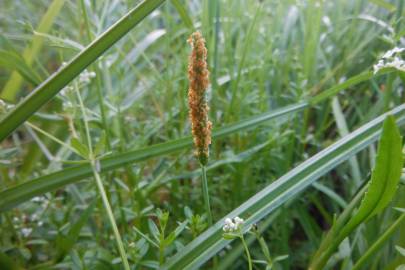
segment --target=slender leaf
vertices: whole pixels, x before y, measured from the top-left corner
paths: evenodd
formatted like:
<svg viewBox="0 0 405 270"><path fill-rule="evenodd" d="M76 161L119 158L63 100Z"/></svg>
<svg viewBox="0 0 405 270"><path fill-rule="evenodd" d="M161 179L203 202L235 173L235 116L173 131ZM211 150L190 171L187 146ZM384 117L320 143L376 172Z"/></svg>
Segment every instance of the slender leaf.
<svg viewBox="0 0 405 270"><path fill-rule="evenodd" d="M36 85L40 83L40 79L38 75L31 69L20 55L14 52L10 51L0 50L0 66L7 69L17 70L19 74L32 84Z"/></svg>
<svg viewBox="0 0 405 270"><path fill-rule="evenodd" d="M352 269L353 270L358 270L363 268L361 268L367 261L371 260L372 256L378 251L380 250L383 245L396 231L405 220L405 214L403 214L377 239L355 264ZM401 251L404 252L405 250Z"/></svg>
<svg viewBox="0 0 405 270"><path fill-rule="evenodd" d="M334 96L344 89L362 82L369 80L370 79L374 77L372 76L377 76L391 72L391 71L386 70L374 75L372 71L362 73L352 77L347 80L328 89L323 91L319 94L315 96L310 100L312 105L320 102L333 96Z"/></svg>
<svg viewBox="0 0 405 270"><path fill-rule="evenodd" d="M73 247L79 237L80 232L82 228L86 223L90 216L96 204L96 200L94 200L81 215L79 219L76 223L74 223L69 231L66 236L62 235L58 235L58 237L56 241L58 250L57 261L61 261L68 253Z"/></svg>
<svg viewBox="0 0 405 270"><path fill-rule="evenodd" d="M171 2L176 9L184 24L192 31L194 30L193 22L192 21L186 10L186 8L181 4L179 0L172 0Z"/></svg>
<svg viewBox="0 0 405 270"><path fill-rule="evenodd" d="M59 13L64 4L64 0L54 0L49 6L46 12L42 18L36 30L39 32L47 33L51 28L53 24L54 20ZM18 92L22 82L22 77L14 71L10 77L1 93L1 97L9 100L14 101L15 97ZM35 35L32 40L31 45L27 47L24 51L22 56L28 66L32 66L31 65L34 59L41 48L43 43L42 37Z"/></svg>
<svg viewBox="0 0 405 270"><path fill-rule="evenodd" d="M360 217L365 217L369 218L379 213L388 205L395 193L401 176L403 163L402 148L402 139L398 129L396 126L394 116L388 116L384 124L383 131L377 155L376 165L373 171L368 190L356 215Z"/></svg>

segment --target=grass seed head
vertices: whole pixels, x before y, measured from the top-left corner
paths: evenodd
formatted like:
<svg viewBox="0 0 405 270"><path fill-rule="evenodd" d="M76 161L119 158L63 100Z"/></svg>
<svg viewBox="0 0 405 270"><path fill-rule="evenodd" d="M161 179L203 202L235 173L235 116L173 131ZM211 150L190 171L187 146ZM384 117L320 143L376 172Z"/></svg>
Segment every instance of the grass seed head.
<svg viewBox="0 0 405 270"><path fill-rule="evenodd" d="M190 84L188 93L189 115L192 126L192 132L196 149L195 153L201 164L204 165L207 163L209 155L209 146L211 142L211 131L212 125L208 118L208 112L209 108L207 104L206 93L209 83L209 73L206 60L207 56L207 50L205 46L205 41L200 32L197 31L192 34L188 40L188 43L192 46L192 51L189 57L188 75Z"/></svg>

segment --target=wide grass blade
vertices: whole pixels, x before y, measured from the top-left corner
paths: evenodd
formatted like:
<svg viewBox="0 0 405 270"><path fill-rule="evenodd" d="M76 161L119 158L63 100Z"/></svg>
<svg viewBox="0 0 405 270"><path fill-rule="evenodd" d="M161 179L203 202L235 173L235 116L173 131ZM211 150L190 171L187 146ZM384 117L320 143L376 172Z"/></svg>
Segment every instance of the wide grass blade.
<svg viewBox="0 0 405 270"><path fill-rule="evenodd" d="M4 117L0 123L0 143L26 120L52 98L65 86L75 78L82 71L93 62L109 48L113 45L129 31L144 19L149 14L161 4L165 1L163 0L147 0L142 2L124 16L121 19L108 29L99 37L91 43L65 66L60 69L41 84L29 95Z"/></svg>
<svg viewBox="0 0 405 270"><path fill-rule="evenodd" d="M92 175L92 170L90 164L85 164L74 166L27 182L0 192L0 211L3 211L41 194L48 192L83 179ZM190 136L176 140L147 147L141 149L119 154L109 157L100 160L101 172L106 172L120 167L128 163L139 162L151 158L178 151L192 145L192 139ZM213 130L212 138L220 138L240 131L249 129L272 119L302 110L309 105L306 103L298 103L298 104L287 106L274 111L264 113L242 121L217 129Z"/></svg>
<svg viewBox="0 0 405 270"><path fill-rule="evenodd" d="M226 216L231 217L239 216L245 219L246 228L256 223L274 211L285 202L294 197L318 179L343 162L378 139L381 132L381 127L383 122L387 115L392 114L397 118L397 124L402 125L405 121L405 105L401 105L389 112L373 120L351 133L317 154L283 176L252 197L247 201ZM164 265L164 269L195 269L202 265L224 247L231 242L222 238L222 227L224 223L224 217L188 245Z"/></svg>

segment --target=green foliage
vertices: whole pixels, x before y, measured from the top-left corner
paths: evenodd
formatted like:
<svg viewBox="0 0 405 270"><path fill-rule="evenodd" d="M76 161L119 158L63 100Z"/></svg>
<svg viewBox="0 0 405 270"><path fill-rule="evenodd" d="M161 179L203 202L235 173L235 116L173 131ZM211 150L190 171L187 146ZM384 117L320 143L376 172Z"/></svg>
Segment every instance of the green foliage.
<svg viewBox="0 0 405 270"><path fill-rule="evenodd" d="M368 220L385 209L396 193L402 170L403 165L402 142L402 138L397 127L393 116L388 115L384 123L376 160L376 164L373 170L372 175L363 199L358 209L353 216L348 221L341 218L337 220L314 257L312 264L309 269L324 269L327 262L332 254L342 241L362 223Z"/></svg>
<svg viewBox="0 0 405 270"><path fill-rule="evenodd" d="M405 2L398 0L330 1L226 0L213 1L157 0L121 1L3 0L0 11L0 97L0 157L0 269L141 269L243 269L247 268L285 270L309 267L311 259L320 258L326 269L399 269L403 266L405 241L403 227L405 201L400 134L405 121L403 60ZM186 42L192 31L201 31L206 41L211 82L207 95L213 129L210 159L204 171L208 184L201 187L201 168L193 156L187 99L187 68L190 49ZM245 225L238 233L222 234L225 218L243 217ZM386 52L397 47L395 56L379 61ZM394 62L374 73L373 64ZM204 206L203 191L209 195L209 207ZM377 150L375 142L383 136Z"/></svg>

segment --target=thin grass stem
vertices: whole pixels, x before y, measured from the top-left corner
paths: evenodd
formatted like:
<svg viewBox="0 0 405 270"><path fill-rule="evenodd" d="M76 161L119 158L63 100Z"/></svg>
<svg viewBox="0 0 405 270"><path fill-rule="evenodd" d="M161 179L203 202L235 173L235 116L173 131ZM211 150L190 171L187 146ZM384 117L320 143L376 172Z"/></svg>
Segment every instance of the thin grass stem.
<svg viewBox="0 0 405 270"><path fill-rule="evenodd" d="M82 113L85 129L89 151L89 159L91 163L91 168L97 184L103 203L105 209L112 227L122 261L125 270L130 270L130 268L127 257L121 237L109 202L100 176L97 169L99 166L96 165L96 161L93 153L91 140L89 127L85 110L82 98L76 84L75 88Z"/></svg>
<svg viewBox="0 0 405 270"><path fill-rule="evenodd" d="M202 186L204 202L206 213L207 213L208 221L209 226L212 226L213 222L212 214L211 211L209 194L208 183L206 173L206 169L205 165L201 165L202 177Z"/></svg>
<svg viewBox="0 0 405 270"><path fill-rule="evenodd" d="M95 179L104 205L106 211L113 230L114 234L120 254L124 267L125 270L130 270L130 268L127 257L121 237L117 226L115 220L112 210L110 205L104 188L102 182L101 178L96 169L96 166L94 161L92 161L92 168Z"/></svg>

